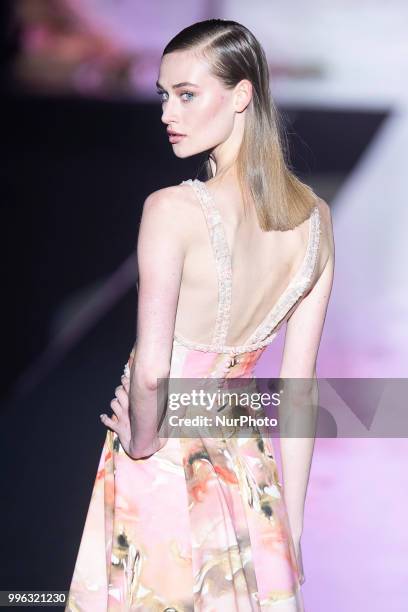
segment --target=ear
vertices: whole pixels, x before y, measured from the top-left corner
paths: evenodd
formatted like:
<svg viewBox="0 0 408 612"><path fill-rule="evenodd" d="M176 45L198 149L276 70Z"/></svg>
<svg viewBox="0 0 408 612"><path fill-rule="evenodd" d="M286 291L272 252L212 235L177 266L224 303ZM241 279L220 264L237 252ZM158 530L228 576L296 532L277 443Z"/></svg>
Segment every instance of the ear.
<svg viewBox="0 0 408 612"><path fill-rule="evenodd" d="M234 108L236 112L243 112L250 102L252 98L252 84L248 79L243 79L236 85L235 90Z"/></svg>

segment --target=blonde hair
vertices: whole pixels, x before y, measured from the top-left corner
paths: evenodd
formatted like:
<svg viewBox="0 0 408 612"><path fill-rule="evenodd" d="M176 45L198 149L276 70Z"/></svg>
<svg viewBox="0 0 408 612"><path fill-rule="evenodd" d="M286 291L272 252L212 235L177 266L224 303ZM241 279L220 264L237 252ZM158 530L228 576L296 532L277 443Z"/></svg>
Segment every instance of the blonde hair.
<svg viewBox="0 0 408 612"><path fill-rule="evenodd" d="M268 65L264 50L253 34L244 26L234 21L218 19L211 19L192 24L181 31L166 45L162 55L181 50L197 50L208 60L211 73L222 81L225 87L232 88L243 79L248 79L252 84L252 98L246 110L244 133L237 160L237 172L245 208L253 202L261 229L265 231L292 229L307 219L316 203L317 197L312 189L295 176L286 162L282 140L285 135L280 116L270 93ZM209 156L205 161L207 178L213 177Z"/></svg>

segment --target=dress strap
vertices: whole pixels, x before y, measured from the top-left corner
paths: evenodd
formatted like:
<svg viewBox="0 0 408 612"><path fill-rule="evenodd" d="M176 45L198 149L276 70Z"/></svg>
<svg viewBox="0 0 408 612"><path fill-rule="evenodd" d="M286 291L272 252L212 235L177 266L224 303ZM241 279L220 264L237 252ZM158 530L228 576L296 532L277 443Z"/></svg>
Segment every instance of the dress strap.
<svg viewBox="0 0 408 612"><path fill-rule="evenodd" d="M220 213L215 204L213 198L204 183L198 179L188 179L180 184L186 183L191 185L196 193L205 217L210 237L211 245L213 250L218 280L218 305L215 325L211 345L216 345L221 347L225 345L230 322L232 289L232 269L231 258L227 240L225 230Z"/></svg>
<svg viewBox="0 0 408 612"><path fill-rule="evenodd" d="M309 224L309 239L305 255L299 269L267 316L246 341L249 344L262 342L270 334L276 331L280 323L284 322L284 319L290 310L305 293L310 286L317 259L319 249L321 229L320 216L317 204L311 214Z"/></svg>

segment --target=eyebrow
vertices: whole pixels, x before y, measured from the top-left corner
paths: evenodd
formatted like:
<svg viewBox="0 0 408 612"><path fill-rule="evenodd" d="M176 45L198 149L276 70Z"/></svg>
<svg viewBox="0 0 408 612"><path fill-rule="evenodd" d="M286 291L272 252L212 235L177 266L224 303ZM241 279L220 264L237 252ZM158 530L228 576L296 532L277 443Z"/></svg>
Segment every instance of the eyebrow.
<svg viewBox="0 0 408 612"><path fill-rule="evenodd" d="M185 86L190 86L197 87L199 86L195 84L190 82L185 81L187 82L183 82L176 84L173 85L172 88L175 89ZM164 91L165 91L164 87L158 82L160 81L156 81L156 87Z"/></svg>

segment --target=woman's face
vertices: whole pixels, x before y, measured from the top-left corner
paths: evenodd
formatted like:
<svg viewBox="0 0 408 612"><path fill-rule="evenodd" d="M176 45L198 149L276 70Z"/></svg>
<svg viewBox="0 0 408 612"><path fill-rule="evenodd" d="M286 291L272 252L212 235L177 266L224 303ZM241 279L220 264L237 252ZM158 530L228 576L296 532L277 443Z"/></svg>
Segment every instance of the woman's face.
<svg viewBox="0 0 408 612"><path fill-rule="evenodd" d="M177 157L184 158L212 149L227 140L233 131L235 113L233 104L234 96L234 90L225 88L219 80L210 74L209 67L204 58L200 57L192 51L178 51L164 55L161 62L158 80L156 84L162 103L162 120L168 129L184 136L180 138L175 137L172 143L173 151Z"/></svg>

